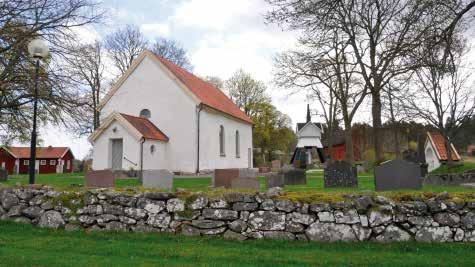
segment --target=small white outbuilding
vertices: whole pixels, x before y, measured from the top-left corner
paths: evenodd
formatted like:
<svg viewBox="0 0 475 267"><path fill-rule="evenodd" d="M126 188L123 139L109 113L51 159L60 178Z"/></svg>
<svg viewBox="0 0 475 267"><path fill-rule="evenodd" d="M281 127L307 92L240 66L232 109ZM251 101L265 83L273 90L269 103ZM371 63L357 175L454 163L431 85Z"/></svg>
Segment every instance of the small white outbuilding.
<svg viewBox="0 0 475 267"><path fill-rule="evenodd" d="M104 169L125 170L167 169L176 172L192 173L212 170L218 168L245 168L252 167L252 120L243 112L219 89L169 61L145 49L138 57L127 71L110 90L100 104L101 126L88 138L93 145L93 169L98 170Z"/></svg>
<svg viewBox="0 0 475 267"><path fill-rule="evenodd" d="M430 172L440 167L444 163L446 163L448 158L447 151L445 144L444 137L440 133L432 132L427 132L427 137L424 148L425 158L426 162L428 165L428 171ZM450 144L451 148L452 158L453 161L460 161L461 158L454 146Z"/></svg>

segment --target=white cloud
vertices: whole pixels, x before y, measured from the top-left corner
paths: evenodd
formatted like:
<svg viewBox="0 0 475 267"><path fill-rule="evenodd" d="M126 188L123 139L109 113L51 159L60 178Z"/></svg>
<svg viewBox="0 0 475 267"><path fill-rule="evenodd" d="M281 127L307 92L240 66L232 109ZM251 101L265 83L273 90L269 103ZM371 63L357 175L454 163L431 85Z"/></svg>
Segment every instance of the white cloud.
<svg viewBox="0 0 475 267"><path fill-rule="evenodd" d="M93 43L97 40L101 40L102 39L100 34L96 31L96 29L91 26L87 25L79 27L77 27L73 28L73 31L80 42L84 44L88 44Z"/></svg>
<svg viewBox="0 0 475 267"><path fill-rule="evenodd" d="M249 14L262 10L262 4L260 1L252 0L229 0L225 1L221 0L191 0L178 7L176 12L171 21L183 26L189 26L201 28L205 28L215 30L224 30L231 26L236 22L243 19L250 16Z"/></svg>
<svg viewBox="0 0 475 267"><path fill-rule="evenodd" d="M159 37L168 37L170 33L170 29L168 25L167 24L157 23L150 23L148 24L142 24L140 27L141 31L148 37L154 38Z"/></svg>

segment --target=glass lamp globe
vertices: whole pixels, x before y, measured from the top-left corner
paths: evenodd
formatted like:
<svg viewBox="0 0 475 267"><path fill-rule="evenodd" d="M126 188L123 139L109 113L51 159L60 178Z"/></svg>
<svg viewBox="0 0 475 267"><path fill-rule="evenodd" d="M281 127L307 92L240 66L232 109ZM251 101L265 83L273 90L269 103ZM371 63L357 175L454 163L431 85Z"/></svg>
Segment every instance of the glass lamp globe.
<svg viewBox="0 0 475 267"><path fill-rule="evenodd" d="M44 58L48 55L49 51L49 48L47 44L44 40L40 39L33 39L28 45L28 51L31 57L40 59Z"/></svg>

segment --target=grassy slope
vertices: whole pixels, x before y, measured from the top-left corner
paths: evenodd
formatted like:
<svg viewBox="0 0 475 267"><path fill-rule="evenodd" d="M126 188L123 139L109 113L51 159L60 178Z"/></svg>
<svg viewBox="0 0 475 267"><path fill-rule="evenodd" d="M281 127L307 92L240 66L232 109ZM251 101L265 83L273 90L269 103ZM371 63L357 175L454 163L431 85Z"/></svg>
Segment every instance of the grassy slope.
<svg viewBox="0 0 475 267"><path fill-rule="evenodd" d="M454 166L450 169L449 170L447 165L443 165L431 172L431 174L436 174L455 173L460 173L469 170L475 170L475 162L468 161L464 161L463 164L458 165Z"/></svg>
<svg viewBox="0 0 475 267"><path fill-rule="evenodd" d="M324 188L322 174L321 172L314 172L307 174L307 185L301 185L285 186L284 190L299 192L305 191L318 192L344 192L367 191L374 191L374 180L372 176L368 175L360 175L358 187L356 190L353 188ZM80 174L43 174L37 176L36 182L39 184L46 184L55 186L59 188L68 188L72 184L84 184L84 177ZM211 184L211 178L174 178L174 188L184 188L193 191L206 191ZM423 191L438 192L446 191L451 192L475 192L475 189L456 186L424 186ZM0 184L14 185L18 183L23 184L27 184L28 180L27 176L23 175L21 176L13 176L6 182L0 182ZM116 183L117 187L121 188L133 186L139 186L139 182L135 179L118 179ZM265 191L265 181L263 177L260 177L261 181L261 191Z"/></svg>
<svg viewBox="0 0 475 267"><path fill-rule="evenodd" d="M9 222L0 222L1 233L0 238L0 266L157 266L161 265L174 266L279 266L287 265L300 266L326 265L331 266L366 266L370 265L385 266L475 266L475 244L427 244L405 243L382 244L370 243L338 243L330 244L260 240L240 242L223 240L218 238L194 238L164 234L66 232L35 228L29 225L16 224Z"/></svg>

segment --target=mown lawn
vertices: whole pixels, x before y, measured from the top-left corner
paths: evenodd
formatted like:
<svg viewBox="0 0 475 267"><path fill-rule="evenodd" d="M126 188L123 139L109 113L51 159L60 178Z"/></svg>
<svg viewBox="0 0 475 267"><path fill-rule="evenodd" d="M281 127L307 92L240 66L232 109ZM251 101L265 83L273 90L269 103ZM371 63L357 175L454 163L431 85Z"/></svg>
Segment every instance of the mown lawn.
<svg viewBox="0 0 475 267"><path fill-rule="evenodd" d="M358 188L324 188L323 179L323 173L320 171L307 172L307 185L289 185L284 188L285 191L301 192L305 191L318 192L350 192L375 191L374 183L374 179L372 175L359 175L358 180ZM83 174L76 174L41 174L36 176L36 184L45 184L54 186L60 189L78 188L84 184L84 178ZM193 191L204 191L208 190L212 182L210 177L191 177L174 177L174 189L181 188ZM458 186L426 186L423 187L423 191L434 192L475 192L475 189ZM28 176L24 175L17 175L11 176L7 182L0 182L0 185L4 185L28 184ZM141 185L137 179L116 179L116 188L137 187ZM265 191L265 179L260 176L261 184L261 191Z"/></svg>
<svg viewBox="0 0 475 267"><path fill-rule="evenodd" d="M443 165L436 169L431 172L431 174L436 174L455 173L460 173L464 172L468 170L475 170L475 162L474 162L466 160L461 164L455 163L455 165L451 168L449 169L447 165Z"/></svg>
<svg viewBox="0 0 475 267"><path fill-rule="evenodd" d="M205 238L187 237L162 233L158 234L89 232L66 232L62 230L53 230L36 228L30 225L25 225L2 221L0 225L0 266L475 266L475 244L461 244L457 243L443 244L395 243L390 244L366 243L318 243L294 241L255 240L242 242L225 240L218 238Z"/></svg>

